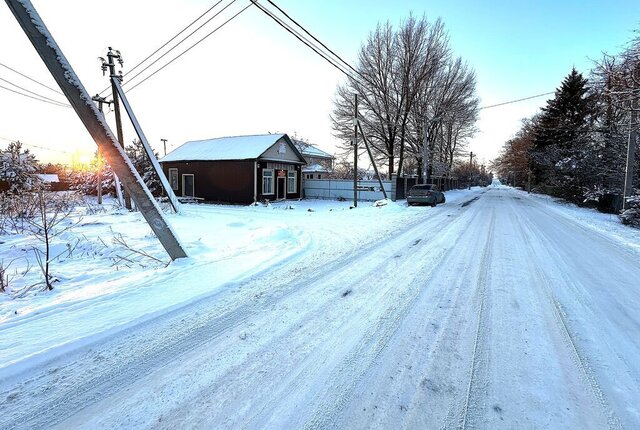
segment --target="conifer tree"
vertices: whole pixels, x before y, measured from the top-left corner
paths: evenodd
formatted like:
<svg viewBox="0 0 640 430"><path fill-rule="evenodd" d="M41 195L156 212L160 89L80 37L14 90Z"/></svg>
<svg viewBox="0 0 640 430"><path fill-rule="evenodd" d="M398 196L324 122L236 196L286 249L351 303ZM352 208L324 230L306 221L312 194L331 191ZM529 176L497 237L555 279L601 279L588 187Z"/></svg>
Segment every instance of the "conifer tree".
<svg viewBox="0 0 640 430"><path fill-rule="evenodd" d="M126 152L132 163L143 180L153 195L158 195L162 189L162 185L159 178L152 165L141 141L136 139L131 142L133 143L126 147ZM159 154L154 153L157 159Z"/></svg>
<svg viewBox="0 0 640 430"><path fill-rule="evenodd" d="M589 185L590 177L593 173L594 157L591 136L592 126L596 117L595 95L590 94L587 80L574 68L556 91L554 99L548 101L535 125L532 155L532 169L537 183L547 186L558 187L565 198L577 197L580 188Z"/></svg>

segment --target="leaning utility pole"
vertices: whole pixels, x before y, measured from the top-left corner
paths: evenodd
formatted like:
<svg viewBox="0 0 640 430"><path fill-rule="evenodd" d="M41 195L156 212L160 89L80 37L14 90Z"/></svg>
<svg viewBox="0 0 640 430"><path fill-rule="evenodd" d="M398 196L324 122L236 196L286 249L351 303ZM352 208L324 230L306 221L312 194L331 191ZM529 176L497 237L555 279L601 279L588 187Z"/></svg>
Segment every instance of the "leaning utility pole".
<svg viewBox="0 0 640 430"><path fill-rule="evenodd" d="M130 193L138 208L172 260L188 256L179 240L165 219L160 208L139 175L107 124L104 116L98 109L35 9L29 0L5 0L11 11L83 123L113 169Z"/></svg>
<svg viewBox="0 0 640 430"><path fill-rule="evenodd" d="M357 207L357 203L358 172L358 168L357 164L358 160L358 95L354 93L354 135L353 139L354 157L354 171L353 188L354 198L353 196L354 207Z"/></svg>
<svg viewBox="0 0 640 430"><path fill-rule="evenodd" d="M124 107L139 138L145 152L148 160L151 164L157 176L166 192L169 201L175 213L180 213L180 204L161 167L137 119L120 84L118 77L112 77L111 79L113 87L116 89L118 95L122 101Z"/></svg>
<svg viewBox="0 0 640 430"><path fill-rule="evenodd" d="M122 79L122 75L117 75L115 71L115 64L114 60L116 58L122 68L123 60L120 52L116 50L114 53L110 46L107 54L108 62L103 62L102 67L103 75L108 67L109 71L112 90L112 101L114 108L118 141L124 150L124 141L121 116L116 87L112 80L117 79ZM125 207L130 210L132 209L130 194L125 186L123 194Z"/></svg>
<svg viewBox="0 0 640 430"><path fill-rule="evenodd" d="M358 121L357 125L363 138L365 145L367 151L376 176L378 180L384 199L388 199L387 194L376 164L369 144L368 140L365 135L361 125Z"/></svg>

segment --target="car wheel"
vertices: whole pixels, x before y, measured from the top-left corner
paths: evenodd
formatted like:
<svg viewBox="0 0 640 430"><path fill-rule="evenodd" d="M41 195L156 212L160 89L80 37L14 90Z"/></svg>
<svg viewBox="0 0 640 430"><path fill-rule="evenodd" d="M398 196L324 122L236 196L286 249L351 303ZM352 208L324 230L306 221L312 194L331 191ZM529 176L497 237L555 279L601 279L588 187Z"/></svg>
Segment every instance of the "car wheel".
<svg viewBox="0 0 640 430"><path fill-rule="evenodd" d="M442 203L445 203L446 201L446 199L443 195Z"/></svg>

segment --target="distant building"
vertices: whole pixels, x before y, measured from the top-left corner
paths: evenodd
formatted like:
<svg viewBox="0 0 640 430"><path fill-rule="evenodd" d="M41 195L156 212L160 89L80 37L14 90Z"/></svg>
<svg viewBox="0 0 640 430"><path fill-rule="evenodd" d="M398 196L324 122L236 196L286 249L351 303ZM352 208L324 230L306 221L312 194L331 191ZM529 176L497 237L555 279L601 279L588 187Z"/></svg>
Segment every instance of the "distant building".
<svg viewBox="0 0 640 430"><path fill-rule="evenodd" d="M322 179L327 177L333 170L333 165L334 157L328 153L318 148L303 141L294 139L293 142L303 156L307 164L307 165L302 168L302 174L304 179Z"/></svg>
<svg viewBox="0 0 640 430"><path fill-rule="evenodd" d="M187 142L174 150L160 160L164 172L177 196L199 198L210 201L237 203L249 203L265 200L297 199L301 197L301 168L307 162L286 133L261 135L226 137Z"/></svg>

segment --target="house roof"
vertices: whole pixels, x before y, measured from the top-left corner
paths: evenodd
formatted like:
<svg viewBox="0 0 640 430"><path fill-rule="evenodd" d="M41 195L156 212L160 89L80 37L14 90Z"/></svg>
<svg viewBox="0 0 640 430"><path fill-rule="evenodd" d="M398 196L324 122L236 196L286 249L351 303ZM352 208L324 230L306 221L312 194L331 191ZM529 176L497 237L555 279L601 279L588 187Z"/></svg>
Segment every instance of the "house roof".
<svg viewBox="0 0 640 430"><path fill-rule="evenodd" d="M319 164L313 164L311 165L305 166L302 170L303 173L312 173L310 172L317 173L328 173L329 171L327 168Z"/></svg>
<svg viewBox="0 0 640 430"><path fill-rule="evenodd" d="M57 174L34 174L38 179L45 183L57 183L59 182L59 178Z"/></svg>
<svg viewBox="0 0 640 430"><path fill-rule="evenodd" d="M314 146L302 141L298 140L292 139L293 142L302 155L311 157L332 159L334 158L332 155Z"/></svg>
<svg viewBox="0 0 640 430"><path fill-rule="evenodd" d="M264 135L257 135L226 137L192 141L188 141L162 158L159 162L190 161L212 161L235 160L246 160L257 159L283 137L288 141L290 145L303 162L304 161L302 156L286 134L266 134Z"/></svg>

